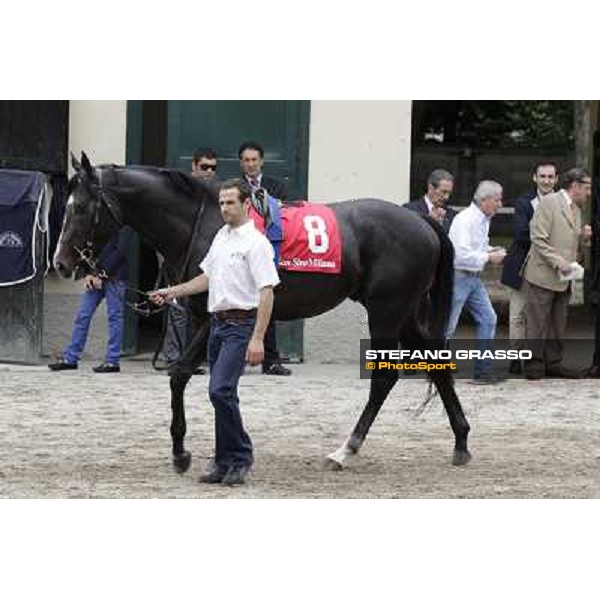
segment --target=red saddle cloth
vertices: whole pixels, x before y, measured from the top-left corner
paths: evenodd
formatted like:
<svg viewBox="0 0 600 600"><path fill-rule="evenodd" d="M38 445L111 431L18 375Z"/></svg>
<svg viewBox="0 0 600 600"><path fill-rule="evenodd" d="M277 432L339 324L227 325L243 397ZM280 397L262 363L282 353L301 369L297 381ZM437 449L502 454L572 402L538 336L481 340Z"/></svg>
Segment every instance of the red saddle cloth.
<svg viewBox="0 0 600 600"><path fill-rule="evenodd" d="M283 234L280 250L279 268L288 271L315 272L321 273L340 274L342 266L342 250L341 237L337 220L334 212L326 205L304 202L295 202L293 206L283 206L281 210L281 219ZM264 233L264 219L251 208L250 214L257 228Z"/></svg>

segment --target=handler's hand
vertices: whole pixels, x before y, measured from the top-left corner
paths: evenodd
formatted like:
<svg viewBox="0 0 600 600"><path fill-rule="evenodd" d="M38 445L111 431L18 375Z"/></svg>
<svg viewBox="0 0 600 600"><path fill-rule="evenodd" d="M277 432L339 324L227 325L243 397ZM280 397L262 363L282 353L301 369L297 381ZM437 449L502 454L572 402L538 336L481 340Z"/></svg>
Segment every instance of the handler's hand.
<svg viewBox="0 0 600 600"><path fill-rule="evenodd" d="M160 288L162 289L155 290L148 293L149 300L154 304L158 306L162 306L167 300L172 300L173 296L171 293L170 288Z"/></svg>
<svg viewBox="0 0 600 600"><path fill-rule="evenodd" d="M499 250L495 250L488 253L488 258L489 262L495 265L503 264L502 263L506 255L506 251L503 249Z"/></svg>
<svg viewBox="0 0 600 600"><path fill-rule="evenodd" d="M431 211L430 214L431 217L440 223L442 223L445 217L446 213L446 209L442 206L434 206Z"/></svg>
<svg viewBox="0 0 600 600"><path fill-rule="evenodd" d="M246 355L246 359L249 364L253 366L257 365L262 363L264 359L264 345L262 340L251 338L247 350Z"/></svg>
<svg viewBox="0 0 600 600"><path fill-rule="evenodd" d="M581 235L584 241L587 241L591 239L592 235L592 227L588 224L586 224L582 226L581 231Z"/></svg>
<svg viewBox="0 0 600 600"><path fill-rule="evenodd" d="M102 287L102 281L99 277L91 275L86 275L84 279L84 285L86 290L91 291L95 289L99 291Z"/></svg>
<svg viewBox="0 0 600 600"><path fill-rule="evenodd" d="M572 269L571 263L561 257L558 265L558 269L562 274L566 275L570 273Z"/></svg>

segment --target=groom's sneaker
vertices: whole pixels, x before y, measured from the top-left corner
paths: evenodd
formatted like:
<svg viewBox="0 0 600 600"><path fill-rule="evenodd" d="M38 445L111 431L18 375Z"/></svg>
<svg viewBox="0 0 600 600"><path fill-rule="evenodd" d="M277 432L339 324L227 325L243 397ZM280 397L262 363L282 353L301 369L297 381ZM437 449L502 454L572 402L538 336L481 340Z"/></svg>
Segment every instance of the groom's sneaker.
<svg viewBox="0 0 600 600"><path fill-rule="evenodd" d="M120 372L120 366L117 364L106 363L102 363L102 364L98 366L93 368L93 371L97 373L116 373Z"/></svg>
<svg viewBox="0 0 600 600"><path fill-rule="evenodd" d="M48 368L53 371L71 370L75 370L79 367L77 363L69 363L65 361L62 357L58 362L48 364Z"/></svg>

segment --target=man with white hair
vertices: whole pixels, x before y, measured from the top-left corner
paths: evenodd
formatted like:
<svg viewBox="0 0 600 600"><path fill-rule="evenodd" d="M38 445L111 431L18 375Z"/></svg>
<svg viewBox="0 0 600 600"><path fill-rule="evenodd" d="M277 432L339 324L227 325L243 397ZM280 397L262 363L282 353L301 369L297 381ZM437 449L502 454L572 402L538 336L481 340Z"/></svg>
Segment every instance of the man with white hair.
<svg viewBox="0 0 600 600"><path fill-rule="evenodd" d="M492 349L495 336L497 317L481 277L484 268L487 263L501 264L506 254L504 248L491 248L489 244L489 230L491 219L502 205L503 190L501 185L495 181L485 180L480 182L475 192L471 205L459 213L454 219L450 228L449 236L453 244L455 253L454 264L454 288L451 313L446 337L450 340L454 335L462 309L466 307L476 323L477 348L481 350ZM476 360L473 384L494 384L501 380L493 374L491 359Z"/></svg>

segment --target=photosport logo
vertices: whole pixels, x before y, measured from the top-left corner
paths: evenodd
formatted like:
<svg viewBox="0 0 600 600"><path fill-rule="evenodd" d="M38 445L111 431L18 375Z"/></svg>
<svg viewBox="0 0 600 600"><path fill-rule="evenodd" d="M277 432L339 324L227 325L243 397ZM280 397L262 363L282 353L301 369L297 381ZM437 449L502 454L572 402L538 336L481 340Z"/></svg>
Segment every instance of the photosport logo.
<svg viewBox="0 0 600 600"><path fill-rule="evenodd" d="M473 378L475 362L482 361L492 364L495 371L503 372L508 370L509 362L518 361L523 363L532 359L533 354L531 349L511 349L509 340L453 340L449 342L437 341L438 349L414 349L402 348L397 342L382 340L360 340L360 378L387 378L392 371L400 375L408 375L425 377L433 372L447 371L457 378Z"/></svg>

